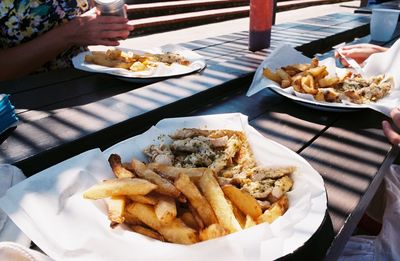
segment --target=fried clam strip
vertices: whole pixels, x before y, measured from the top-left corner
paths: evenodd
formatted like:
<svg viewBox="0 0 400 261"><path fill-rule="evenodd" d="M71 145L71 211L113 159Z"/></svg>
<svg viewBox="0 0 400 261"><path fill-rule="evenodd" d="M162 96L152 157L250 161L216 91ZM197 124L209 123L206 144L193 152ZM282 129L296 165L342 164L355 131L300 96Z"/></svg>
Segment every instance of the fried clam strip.
<svg viewBox="0 0 400 261"><path fill-rule="evenodd" d="M194 207L204 223L205 227L215 223L219 223L212 208L209 203L206 199L200 192L194 183L190 179L186 174L181 173L174 183L177 188L185 195L193 207Z"/></svg>
<svg viewBox="0 0 400 261"><path fill-rule="evenodd" d="M178 178L179 174L182 173L188 176L192 181L197 182L201 177L207 169L208 168L185 168L169 166L170 165L165 165L157 163L151 163L146 166L155 172L173 181L177 178Z"/></svg>
<svg viewBox="0 0 400 261"><path fill-rule="evenodd" d="M184 129L179 129L174 133L169 135L171 138L175 140L182 139L190 138L198 136L208 136L213 131L200 129L194 128L182 128Z"/></svg>
<svg viewBox="0 0 400 261"><path fill-rule="evenodd" d="M214 176L213 172L210 170L203 175L198 184L201 190L213 209L216 216L220 224L231 233L241 230L241 226L236 219L233 212L226 199L222 190Z"/></svg>
<svg viewBox="0 0 400 261"><path fill-rule="evenodd" d="M121 178L119 179L105 180L101 183L95 185L86 190L83 194L84 198L91 199L98 199L110 197L114 196L133 195L145 195L158 187L154 184L144 179L132 178Z"/></svg>
<svg viewBox="0 0 400 261"><path fill-rule="evenodd" d="M138 160L134 159L132 159L131 164L132 167L135 171L136 175L137 175L142 178L146 179L157 185L157 187L156 191L161 194L177 198L180 196L181 192L168 180L162 177L150 169L143 163Z"/></svg>
<svg viewBox="0 0 400 261"><path fill-rule="evenodd" d="M227 145L224 151L209 167L211 169L216 173L219 173L228 163L228 162L232 160L236 153L240 148L242 144L239 138L235 135L234 135L229 138Z"/></svg>
<svg viewBox="0 0 400 261"><path fill-rule="evenodd" d="M117 178L128 178L136 176L129 170L124 167L121 162L121 157L117 154L111 154L108 159L108 161L114 173Z"/></svg>
<svg viewBox="0 0 400 261"><path fill-rule="evenodd" d="M167 225L163 224L157 217L155 212L154 207L147 205L139 203L133 203L127 207L126 211L135 216L142 222L162 235L168 242L184 244L192 244L198 242L198 236L196 231L191 228L187 227L181 220L177 218L172 221Z"/></svg>
<svg viewBox="0 0 400 261"><path fill-rule="evenodd" d="M279 178L293 173L296 169L296 167L292 166L286 166L284 167L257 167L250 169L246 171L247 176L250 177L252 181L259 181L270 178L273 179Z"/></svg>

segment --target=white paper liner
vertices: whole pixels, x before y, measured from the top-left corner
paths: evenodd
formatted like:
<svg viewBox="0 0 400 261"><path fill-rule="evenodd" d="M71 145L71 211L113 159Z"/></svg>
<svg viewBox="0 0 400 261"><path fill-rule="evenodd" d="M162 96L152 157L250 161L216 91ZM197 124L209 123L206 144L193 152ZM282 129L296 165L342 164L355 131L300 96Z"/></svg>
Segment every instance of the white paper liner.
<svg viewBox="0 0 400 261"><path fill-rule="evenodd" d="M292 252L303 245L321 225L327 208L327 199L322 178L303 158L285 147L265 138L247 123L247 117L241 114L223 114L219 115L168 119L163 120L146 132L117 144L103 152L97 149L88 151L58 164L31 177L9 190L5 196L0 199L0 206L11 218L43 251L56 260L187 260L229 260L272 260ZM262 224L217 239L188 246L157 241L129 231L123 225L114 229L110 229L104 200L95 201L83 199L82 194L84 190L104 179L114 177L106 159L112 153L120 154L124 162L134 157L144 160L142 150L145 146L159 142L168 142L169 137L164 136L182 127L198 127L212 129L226 129L241 130L246 133L259 165L269 166L286 165L295 165L298 171L293 175L294 183L293 190L288 193L289 201L289 209L284 215L271 224Z"/></svg>
<svg viewBox="0 0 400 261"><path fill-rule="evenodd" d="M149 70L135 72L120 68L112 68L94 64L86 63L84 61L85 55L92 53L89 51L83 52L72 58L73 65L77 69L92 72L109 74L121 77L133 78L148 78L171 77L190 73L204 69L206 65L205 58L195 52L177 45L167 45L146 50L138 50L118 47L116 48L126 52L131 52L142 55L145 53L159 54L167 52L173 52L181 55L191 62L189 66L186 66L175 63L169 66L162 63L158 66Z"/></svg>
<svg viewBox="0 0 400 261"><path fill-rule="evenodd" d="M366 77L370 77L383 74L394 77L394 87L388 95L374 103L366 104L356 104L346 101L339 103L322 102L316 101L312 95L295 92L292 86L283 90L276 82L270 80L263 75L263 68L268 68L272 70L291 64L300 63L309 63L310 59L299 52L289 45L285 44L278 47L263 61L257 69L250 87L247 93L248 97L266 88L270 88L280 94L304 105L319 109L343 111L366 108L370 108L389 116L391 110L400 104L400 74L397 72L400 65L400 41L397 41L387 52L373 54L366 62L363 69ZM346 69L336 67L334 57L325 59L320 62L328 67L329 74L333 77L336 72L340 76Z"/></svg>

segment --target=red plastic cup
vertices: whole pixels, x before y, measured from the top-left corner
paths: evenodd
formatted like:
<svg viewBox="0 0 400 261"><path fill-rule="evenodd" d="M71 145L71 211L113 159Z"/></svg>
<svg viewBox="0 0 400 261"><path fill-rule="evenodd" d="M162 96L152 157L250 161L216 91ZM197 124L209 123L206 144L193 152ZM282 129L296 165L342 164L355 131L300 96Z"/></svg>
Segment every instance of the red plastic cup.
<svg viewBox="0 0 400 261"><path fill-rule="evenodd" d="M271 31L273 16L273 0L250 0L250 17L249 40L249 51L257 51L266 48L270 47L271 35Z"/></svg>

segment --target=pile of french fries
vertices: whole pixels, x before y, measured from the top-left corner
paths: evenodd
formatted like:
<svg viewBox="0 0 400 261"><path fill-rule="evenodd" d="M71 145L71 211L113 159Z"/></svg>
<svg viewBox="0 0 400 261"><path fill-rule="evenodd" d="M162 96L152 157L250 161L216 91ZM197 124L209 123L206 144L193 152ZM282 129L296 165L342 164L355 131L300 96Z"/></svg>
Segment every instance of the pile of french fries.
<svg viewBox="0 0 400 261"><path fill-rule="evenodd" d="M125 52L121 50L117 49L110 49L104 52L102 51L92 51L91 54L85 55L84 61L87 63L90 63L108 67L126 69L135 72L147 70L153 67L157 67L157 63L171 64L175 62L184 65L189 65L190 63L188 60L178 54L173 53L157 54L153 54L147 53L143 55L135 54L131 52Z"/></svg>
<svg viewBox="0 0 400 261"><path fill-rule="evenodd" d="M293 86L294 90L301 93L305 93L313 95L316 100L321 101L336 102L338 97L332 92L322 90L329 88L336 88L347 77L351 76L351 73L345 75L344 77L340 78L336 76L328 77L328 72L326 66L320 65L317 58L313 58L310 63L288 65L284 67L280 68L273 72L268 68L264 68L263 75L269 79L278 83L279 83L282 88Z"/></svg>
<svg viewBox="0 0 400 261"><path fill-rule="evenodd" d="M393 77L386 77L383 75L378 75L365 80L361 75L355 74L348 70L342 77L334 76L328 76L328 72L326 66L320 65L318 59L313 58L309 64L293 64L282 67L273 72L268 68L263 68L263 75L269 79L278 83L282 88L286 88L292 86L296 92L309 94L313 95L315 100L319 101L334 102L339 102L346 100L359 104L374 102L384 97L390 92L393 87Z"/></svg>
<svg viewBox="0 0 400 261"><path fill-rule="evenodd" d="M106 199L108 207L108 216L112 228L123 223L133 231L152 238L163 241L182 244L191 244L220 237L265 222L271 223L277 218L283 215L288 208L289 202L285 194L264 211L257 200L247 192L230 184L220 185L213 170L209 168L184 168L152 163L146 164L136 159L132 159L130 163L122 163L119 155L113 153L109 158L110 165L115 175L115 179L105 180L101 183L93 186L84 192L83 197L89 199Z"/></svg>

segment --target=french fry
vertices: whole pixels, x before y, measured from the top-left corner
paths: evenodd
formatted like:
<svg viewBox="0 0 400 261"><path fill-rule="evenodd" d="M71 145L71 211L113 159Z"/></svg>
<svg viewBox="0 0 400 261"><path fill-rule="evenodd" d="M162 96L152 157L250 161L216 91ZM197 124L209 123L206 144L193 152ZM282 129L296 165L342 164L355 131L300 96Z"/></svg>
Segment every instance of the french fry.
<svg viewBox="0 0 400 261"><path fill-rule="evenodd" d="M134 174L123 166L121 162L121 158L119 155L115 154L111 154L108 159L108 161L114 173L117 178L129 178L134 177Z"/></svg>
<svg viewBox="0 0 400 261"><path fill-rule="evenodd" d="M311 74L314 77L318 77L318 75L322 74L325 70L326 72L326 66L320 66L312 68L311 68L307 70L307 73Z"/></svg>
<svg viewBox="0 0 400 261"><path fill-rule="evenodd" d="M220 224L231 233L241 230L241 226L236 219L231 208L229 206L226 200L223 192L214 176L212 171L206 171L199 181L199 186L201 190L213 209L216 216Z"/></svg>
<svg viewBox="0 0 400 261"><path fill-rule="evenodd" d="M278 83L280 83L282 79L281 78L277 73L273 73L270 69L266 68L264 68L263 73L263 75L269 79Z"/></svg>
<svg viewBox="0 0 400 261"><path fill-rule="evenodd" d="M286 211L288 208L288 199L286 195L284 195L267 210L260 216L256 219L258 224L266 222L271 223L279 217L283 215Z"/></svg>
<svg viewBox="0 0 400 261"><path fill-rule="evenodd" d="M165 196L160 196L158 197L158 201L157 203L154 207L157 218L162 222L160 223L166 224L170 223L172 220L176 218L177 212L175 201L173 198Z"/></svg>
<svg viewBox="0 0 400 261"><path fill-rule="evenodd" d="M177 176L181 173L183 173L190 177L191 181L197 182L207 169L208 168L183 168L170 166L157 163L151 163L147 165L150 169L157 173L161 174L163 176L168 178L169 179L174 180L179 177Z"/></svg>
<svg viewBox="0 0 400 261"><path fill-rule="evenodd" d="M125 207L124 216L124 223L130 225L143 225L143 223L134 215L127 211L126 212L126 208Z"/></svg>
<svg viewBox="0 0 400 261"><path fill-rule="evenodd" d="M318 80L318 84L320 88L323 88L332 87L336 85L340 82L340 79L337 77L331 77L329 78L322 78Z"/></svg>
<svg viewBox="0 0 400 261"><path fill-rule="evenodd" d="M185 210L180 216L180 219L188 226L196 230L200 229L199 228L198 224L191 212L189 210Z"/></svg>
<svg viewBox="0 0 400 261"><path fill-rule="evenodd" d="M320 101L325 101L324 94L322 91L318 90L317 94L314 96L315 100Z"/></svg>
<svg viewBox="0 0 400 261"><path fill-rule="evenodd" d="M163 236L166 241L174 243L187 244L192 244L198 242L198 236L196 231L188 227L179 219L175 219L167 225L163 225L158 219L152 206L147 205L139 203L135 203L128 206L125 210L134 215L145 224L151 228L159 232Z"/></svg>
<svg viewBox="0 0 400 261"><path fill-rule="evenodd" d="M218 224L213 224L200 231L199 235L199 239L202 241L204 241L216 238L221 237L228 234L228 231L222 226Z"/></svg>
<svg viewBox="0 0 400 261"><path fill-rule="evenodd" d="M290 76L287 72L282 69L277 69L276 72L282 80L287 80L291 81L291 77Z"/></svg>
<svg viewBox="0 0 400 261"><path fill-rule="evenodd" d="M130 226L130 228L135 232L151 238L156 239L160 241L165 241L164 237L157 232L151 229L138 225Z"/></svg>
<svg viewBox="0 0 400 261"><path fill-rule="evenodd" d="M113 196L132 195L144 195L157 188L158 186L144 179L132 178L121 178L119 179L106 180L99 184L97 184L91 187L83 193L83 197L89 199L98 199L105 198Z"/></svg>
<svg viewBox="0 0 400 261"><path fill-rule="evenodd" d="M244 228L246 229L253 226L257 225L257 224L249 214L248 216L247 214L245 223Z"/></svg>
<svg viewBox="0 0 400 261"><path fill-rule="evenodd" d="M132 195L128 196L129 199L135 202L151 205L156 205L158 201L155 197L148 194L146 195Z"/></svg>
<svg viewBox="0 0 400 261"><path fill-rule="evenodd" d="M245 226L246 218L244 214L240 210L238 207L232 204L232 209L236 219L239 223L242 228L246 227Z"/></svg>
<svg viewBox="0 0 400 261"><path fill-rule="evenodd" d="M281 85L282 88L286 88L290 86L291 86L291 81L289 80L282 80Z"/></svg>
<svg viewBox="0 0 400 261"><path fill-rule="evenodd" d="M212 208L209 203L205 198L200 192L195 185L190 179L188 175L181 173L175 181L174 183L177 188L185 195L193 207L194 207L204 223L204 225L208 226L212 224L217 223L218 221Z"/></svg>
<svg viewBox="0 0 400 261"><path fill-rule="evenodd" d="M157 187L156 191L160 193L161 194L169 196L176 198L178 198L181 193L180 192L172 183L166 179L161 177L153 171L151 169L147 168L145 164L135 159L132 159L131 164L132 168L134 169L136 174L140 177L148 180L157 185Z"/></svg>
<svg viewBox="0 0 400 261"><path fill-rule="evenodd" d="M111 222L111 227L114 227L115 225L123 223L125 220L124 216L125 202L126 202L124 196L113 196L115 197L107 198L106 202L108 209L108 217Z"/></svg>
<svg viewBox="0 0 400 261"><path fill-rule="evenodd" d="M261 206L258 204L257 200L248 193L239 189L232 185L226 185L222 187L222 189L224 193L244 214L249 215L253 218L256 219L262 214Z"/></svg>
<svg viewBox="0 0 400 261"><path fill-rule="evenodd" d="M205 226L203 221L199 215L194 207L189 203L187 205L188 207L190 212L194 218L195 222L197 223L197 227L200 229L203 229Z"/></svg>
<svg viewBox="0 0 400 261"><path fill-rule="evenodd" d="M315 88L315 84L314 79L312 75L309 75L302 77L301 82L301 86L305 93L311 94L315 94L319 91Z"/></svg>

